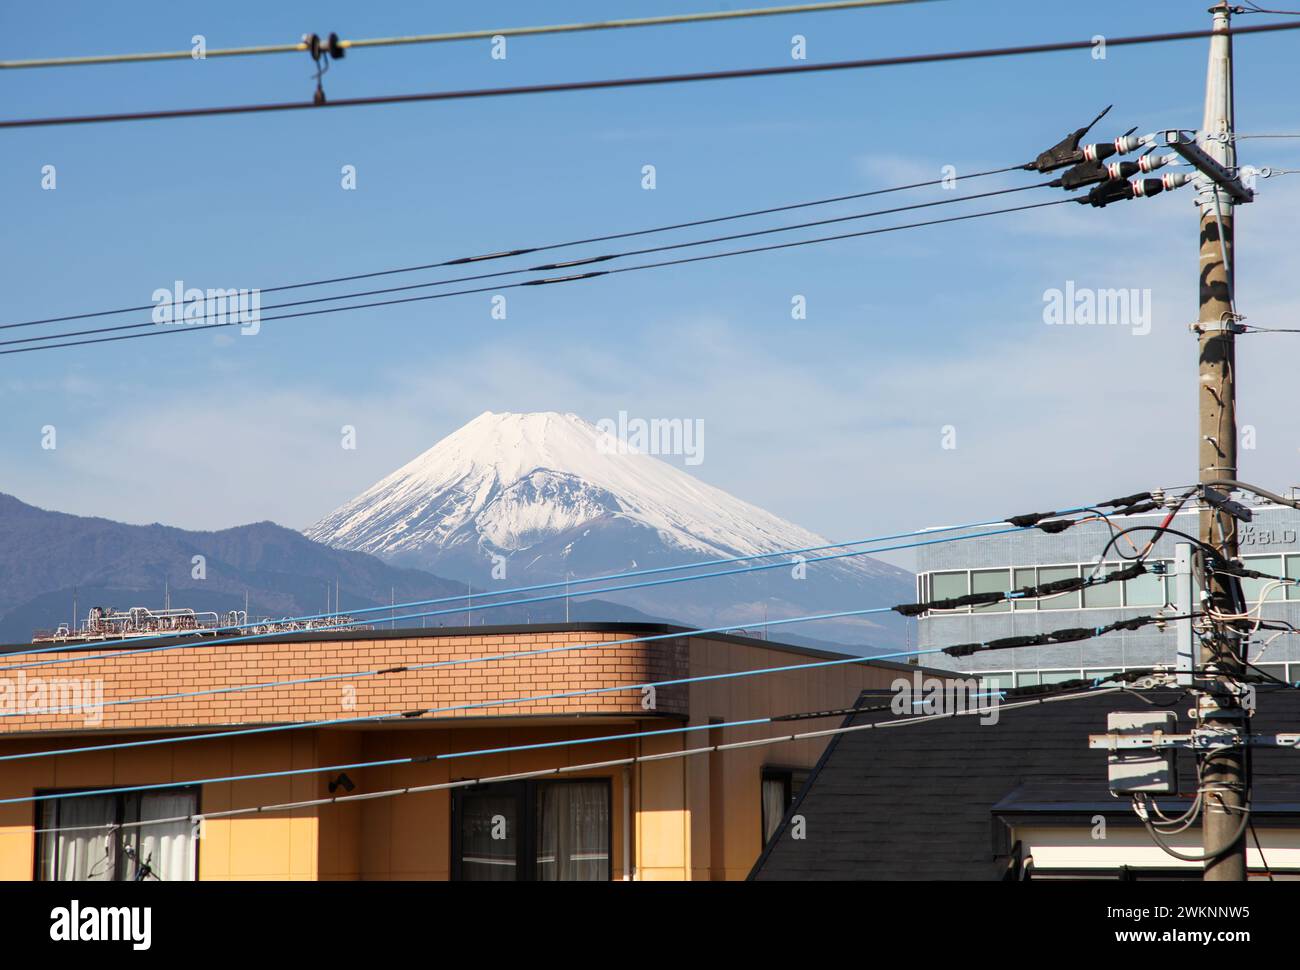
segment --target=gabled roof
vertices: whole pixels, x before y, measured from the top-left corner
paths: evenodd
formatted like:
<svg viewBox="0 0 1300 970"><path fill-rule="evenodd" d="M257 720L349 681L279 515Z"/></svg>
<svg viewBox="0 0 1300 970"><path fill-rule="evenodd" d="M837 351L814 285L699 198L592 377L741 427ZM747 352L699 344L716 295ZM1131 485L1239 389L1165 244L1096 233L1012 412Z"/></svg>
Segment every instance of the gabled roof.
<svg viewBox="0 0 1300 970"><path fill-rule="evenodd" d="M978 716L950 718L882 731L874 730L835 735L749 877L761 880L983 880L1001 878L1008 861L997 854L997 813L1025 811L1092 812L1103 809L1110 824L1137 824L1128 802L1108 795L1105 752L1087 748L1087 735L1105 732L1107 712L1144 709L1144 699L1123 692L1000 711L998 724L981 724ZM1262 811L1294 807L1300 780L1300 752L1288 749L1254 748L1255 805ZM1258 692L1258 712L1251 722L1252 732L1300 731L1300 691L1264 688ZM1146 700L1169 707L1179 717L1179 730L1188 730L1189 697L1170 690L1142 693ZM1195 774L1190 753L1179 752L1179 774L1184 790ZM792 839L789 822L793 815L804 816L804 839ZM869 714L845 720L858 725L892 715Z"/></svg>

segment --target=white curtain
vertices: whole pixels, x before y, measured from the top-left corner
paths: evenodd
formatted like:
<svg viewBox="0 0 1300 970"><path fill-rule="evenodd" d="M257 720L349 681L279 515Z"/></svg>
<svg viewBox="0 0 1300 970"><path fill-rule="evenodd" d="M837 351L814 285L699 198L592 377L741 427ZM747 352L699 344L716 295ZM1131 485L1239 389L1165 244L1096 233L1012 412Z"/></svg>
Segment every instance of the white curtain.
<svg viewBox="0 0 1300 970"><path fill-rule="evenodd" d="M764 830L763 837L763 845L767 844L775 833L786 811L786 781L782 778L774 778L768 777L762 779L762 810Z"/></svg>
<svg viewBox="0 0 1300 970"><path fill-rule="evenodd" d="M114 877L116 835L111 830L100 828L86 831L64 831L44 834L43 838L53 843L54 853L46 851L46 858L50 860L47 872L53 879L83 881L111 881ZM60 800L57 810L57 824L60 829L74 829L84 826L101 826L115 822L115 799L110 796L87 796Z"/></svg>
<svg viewBox="0 0 1300 970"><path fill-rule="evenodd" d="M124 831L124 836L135 851L138 862L147 864L154 878L161 881L193 881L195 877L195 828L187 818L198 810L195 792L160 792L143 794L139 799L139 821L187 816L181 821L141 826ZM128 863L127 879L136 878L136 866Z"/></svg>
<svg viewBox="0 0 1300 970"><path fill-rule="evenodd" d="M590 881L610 879L609 831L610 819L610 788L605 782L540 782L537 788L538 823L537 838L537 879L545 881Z"/></svg>

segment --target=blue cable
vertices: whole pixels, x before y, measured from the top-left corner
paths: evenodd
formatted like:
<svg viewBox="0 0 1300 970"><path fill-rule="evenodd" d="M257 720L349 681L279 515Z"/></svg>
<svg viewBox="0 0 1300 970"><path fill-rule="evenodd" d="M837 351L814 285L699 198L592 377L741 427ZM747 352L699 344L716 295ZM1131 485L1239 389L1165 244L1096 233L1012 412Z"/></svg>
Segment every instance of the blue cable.
<svg viewBox="0 0 1300 970"><path fill-rule="evenodd" d="M889 654L849 657L771 668L764 668L628 685L584 689L500 700L469 703L421 711L420 716L575 697L639 689L742 677L921 655L940 652L943 648L928 648ZM146 739L75 748L25 752L0 756L0 762L68 754L153 746L190 741L270 733L307 728L326 727L400 719L405 716L399 712L355 717L259 726L198 734ZM736 627L653 635L639 638L568 646L502 656L498 659L542 653L591 648L720 632ZM875 612L879 609L770 621L771 625ZM457 662L444 661L407 668L422 669Z"/></svg>
<svg viewBox="0 0 1300 970"><path fill-rule="evenodd" d="M15 798L0 799L0 804L13 804L100 795L110 795L241 781L265 779L418 763L445 757L465 757L481 754L508 752L509 748L450 753L431 757L414 756L344 764L209 778L182 782L167 782L142 785L58 793ZM741 721L689 726L603 737L583 738L561 743L585 744L613 740L623 740L649 736L770 723L771 717ZM521 746L521 751L533 746Z"/></svg>
<svg viewBox="0 0 1300 970"><path fill-rule="evenodd" d="M111 795L251 780L255 780L409 764L493 754L507 753L545 748L639 738L773 723L774 717L768 717L713 724L689 725L680 727L589 738L581 738L460 752L448 752L431 756L420 755L364 762L218 777L179 782L166 782L0 799L0 804L14 804L99 795ZM860 661L874 658L854 658Z"/></svg>
<svg viewBox="0 0 1300 970"><path fill-rule="evenodd" d="M1000 525L1006 521L1001 519L960 525L928 528L870 538L755 554L616 573L602 576L551 582L414 601L346 611L350 615L391 612L395 609L463 601L478 598L569 587L696 568L703 568L777 556L792 555L894 540L915 536ZM152 634L132 638L133 642L193 635L193 630ZM271 622L301 622L338 616L337 612L290 617ZM218 628L233 631L258 627L263 623L248 622ZM1088 510L1086 508L1063 510L1060 516ZM593 595L601 591L577 591L571 595ZM505 604L488 603L476 608L486 609ZM870 554L870 549L861 554Z"/></svg>
<svg viewBox="0 0 1300 970"><path fill-rule="evenodd" d="M0 666L1 671L101 659L113 659L154 652L257 641L285 636L284 632L277 632L240 637L190 641L132 650L118 651L112 654L80 655L51 660ZM663 579L584 591L581 595L592 595L652 587L786 567L788 563L779 562L737 569ZM1014 527L968 535L943 538L872 549L830 554L804 560L804 564L963 540L993 536L1023 531ZM562 593L493 603L491 607L521 605L567 598L571 594ZM440 616L464 612L474 607L459 607L454 609L420 612L393 617L392 621ZM21 651L22 655L68 651L67 644ZM315 633L355 626L359 621L352 621L320 627L303 633Z"/></svg>
<svg viewBox="0 0 1300 970"><path fill-rule="evenodd" d="M505 595L586 584L695 568L701 568L765 558L860 545L922 535L1002 524L1008 520L1000 519L959 525L929 528L871 538L726 558L610 574L604 576L553 582L423 600L350 610L349 615L391 612L395 609ZM276 622L299 622L332 617L338 613L323 613L284 618ZM131 638L134 642L188 635L190 631L178 631ZM262 623L246 623L219 628L226 630L254 629ZM1053 513L1059 516L1089 511L1091 507L1077 507ZM67 648L57 646L23 652L28 653L49 652ZM606 590L586 590L571 595L593 595ZM515 605L504 603L487 603L480 608L486 609L502 605ZM863 550L860 554L889 550ZM1017 527L1016 531L1022 531L1031 527Z"/></svg>

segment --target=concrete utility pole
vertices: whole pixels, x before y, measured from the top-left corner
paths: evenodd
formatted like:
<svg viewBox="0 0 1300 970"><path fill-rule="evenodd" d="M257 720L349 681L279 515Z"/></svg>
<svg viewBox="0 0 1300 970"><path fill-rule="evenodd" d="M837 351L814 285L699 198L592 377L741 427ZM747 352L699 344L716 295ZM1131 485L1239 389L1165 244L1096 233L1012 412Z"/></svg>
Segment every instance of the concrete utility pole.
<svg viewBox="0 0 1300 970"><path fill-rule="evenodd" d="M1235 407L1235 313L1232 197L1223 189L1206 179L1200 193L1199 314L1197 327L1199 347L1199 482L1237 479L1237 425ZM1205 865L1205 881L1242 881L1246 879L1245 833L1241 828L1246 783L1244 746L1238 745L1206 754L1202 763L1204 799L1202 836L1205 854L1224 853ZM1235 175L1236 149L1230 137L1234 130L1232 36L1222 32L1229 28L1232 8L1224 1L1210 8L1216 35L1211 38L1201 148ZM1203 666L1215 662L1224 671L1215 690L1200 695L1201 719L1208 726L1241 729L1243 711L1230 685L1241 669L1239 639L1216 623L1212 640L1226 660L1215 660L1208 645L1202 653ZM1238 549L1236 519L1203 503L1199 518L1199 540L1216 548L1224 559L1235 559ZM1211 601L1219 611L1235 612L1226 579L1214 573L1207 578Z"/></svg>

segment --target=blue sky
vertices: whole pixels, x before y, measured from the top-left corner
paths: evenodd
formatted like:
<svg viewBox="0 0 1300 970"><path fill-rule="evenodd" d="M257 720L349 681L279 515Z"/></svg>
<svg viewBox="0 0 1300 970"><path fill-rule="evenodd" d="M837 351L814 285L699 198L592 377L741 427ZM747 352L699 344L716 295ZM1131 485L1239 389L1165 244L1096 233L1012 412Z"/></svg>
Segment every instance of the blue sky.
<svg viewBox="0 0 1300 970"><path fill-rule="evenodd" d="M1098 211L1074 206L558 287L508 290L508 319L492 320L488 294L265 325L256 337L189 335L0 358L0 489L45 508L212 529L265 518L302 528L484 410L700 418L706 427L706 458L691 473L812 529L837 538L1071 504L1195 478L1195 351L1185 325L1196 316L1196 217L1189 191ZM176 279L200 287L264 286L647 226L856 191L1025 161L1112 101L1117 106L1094 134L1200 124L1206 41L1176 44L929 66L436 104L10 131L0 136L5 321L142 303ZM897 8L510 40L506 61L491 60L487 42L354 51L326 75L326 92L338 97L790 63L791 35L804 34L812 61L1208 27L1205 0L1080 5L952 0ZM709 9L717 3L620 1L456 5L229 2L200 11L172 3L21 5L0 13L2 58L183 48L199 33L214 47L294 41L305 31L363 37ZM306 55L2 73L5 118L309 98L312 68ZM1276 488L1299 482L1293 409L1297 338L1275 334L1240 341L1241 420L1257 427L1257 448L1242 453L1242 474ZM1261 182L1260 200L1239 214L1239 309L1258 325L1295 326L1294 219L1300 175ZM1237 123L1241 132L1300 132L1293 80L1299 34L1238 40ZM1042 293L1066 283L1151 290L1152 332L1141 338L1125 327L1046 327ZM1300 140L1247 142L1241 162L1300 168ZM938 190L813 210L812 219L936 197ZM967 182L968 191L1026 183L1030 175ZM357 191L340 189L340 166L356 165ZM57 166L57 190L41 190L41 166ZM808 298L807 320L790 319L792 295ZM339 448L341 426L357 428L357 449ZM57 427L58 449L41 449L43 426ZM645 164L657 167L657 189L640 187ZM941 448L943 426L955 426L957 448Z"/></svg>

